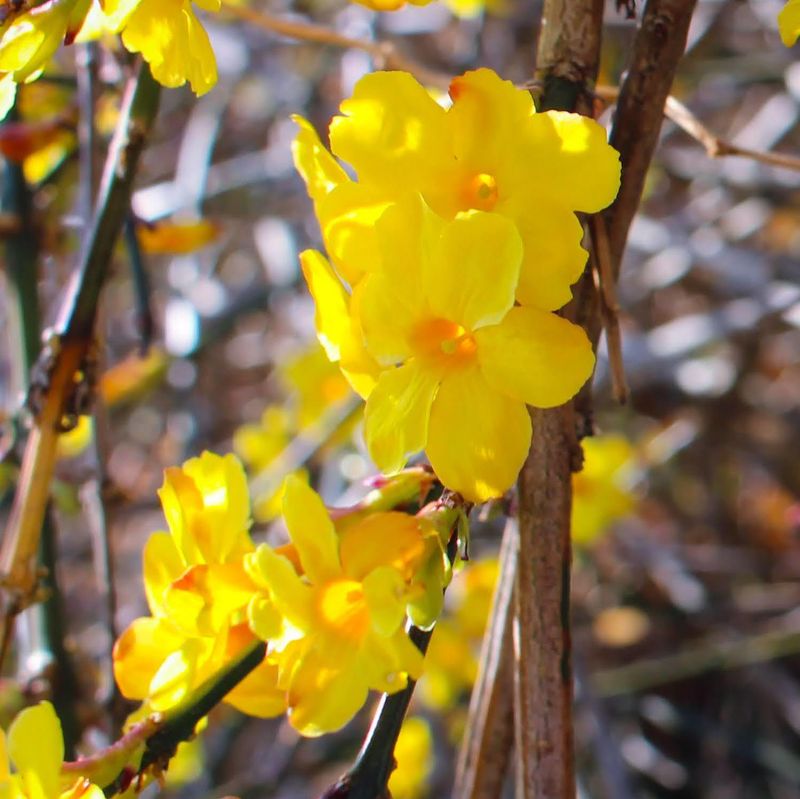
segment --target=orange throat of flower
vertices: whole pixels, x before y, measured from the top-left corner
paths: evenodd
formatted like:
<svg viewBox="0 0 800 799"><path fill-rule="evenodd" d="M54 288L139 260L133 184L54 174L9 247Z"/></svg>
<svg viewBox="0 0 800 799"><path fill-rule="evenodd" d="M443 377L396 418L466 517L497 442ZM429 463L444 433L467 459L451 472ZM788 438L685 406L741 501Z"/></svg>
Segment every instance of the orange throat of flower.
<svg viewBox="0 0 800 799"><path fill-rule="evenodd" d="M343 579L332 582L322 588L318 602L318 611L324 624L339 637L355 643L361 642L369 630L370 624L370 617L361 582Z"/></svg>
<svg viewBox="0 0 800 799"><path fill-rule="evenodd" d="M497 203L499 195L497 181L491 174L485 173L479 173L470 178L464 187L463 193L466 208L484 211L492 211Z"/></svg>
<svg viewBox="0 0 800 799"><path fill-rule="evenodd" d="M423 365L446 372L465 368L474 363L477 351L477 344L472 333L459 324L440 318L433 318L421 322L414 330L411 339L412 349Z"/></svg>

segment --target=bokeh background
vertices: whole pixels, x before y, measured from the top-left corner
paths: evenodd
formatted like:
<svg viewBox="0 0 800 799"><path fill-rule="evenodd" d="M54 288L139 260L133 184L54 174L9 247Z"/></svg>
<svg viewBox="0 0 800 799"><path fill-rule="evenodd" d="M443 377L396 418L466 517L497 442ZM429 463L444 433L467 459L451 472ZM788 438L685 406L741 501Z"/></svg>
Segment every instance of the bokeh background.
<svg viewBox="0 0 800 799"><path fill-rule="evenodd" d="M587 445L587 472L576 480L576 560L573 586L577 688L576 733L582 797L796 797L800 777L800 172L736 157L712 159L698 142L667 120L625 258L619 289L625 372L632 391L626 406L614 402L603 352L594 385L596 439ZM120 242L101 311L100 398L93 442L85 424L65 443L54 492L59 594L66 632L76 712L87 746L99 744L125 707L113 693L107 656L115 634L146 611L140 577L141 549L149 533L164 526L156 493L164 469L206 449L239 452L252 474L256 538L281 535L274 496L285 473L302 468L331 505L354 501L373 472L361 440L358 404L313 340L313 308L298 269L298 251L321 243L311 206L290 159L297 112L322 129L371 62L365 52L280 39L224 14L205 19L219 61L220 85L198 101L186 90L167 90L134 196L139 243ZM780 0L700 0L673 92L713 133L750 149L800 154L800 62L776 34ZM448 796L492 589L504 507L501 503L473 518L472 560L455 578L400 749L395 799ZM317 21L349 36L390 40L417 62L446 75L482 64L521 84L532 76L541 6L524 0L470 6L459 0L380 15L354 4L319 1L264 5L263 11ZM223 708L170 771L166 790L171 797L314 797L352 762L369 720L369 707L344 731L317 740L300 740L282 719L256 722ZM71 271L83 224L75 134L66 123L60 136L25 163L42 252L39 290L51 324ZM12 430L20 395L13 359L13 322L4 303L0 313L0 390L5 458L0 473L6 508L14 479ZM75 92L71 50L42 81L22 88L21 116L33 120L69 113ZM613 88L623 73L636 22L608 3L601 84ZM101 86L96 121L101 152L118 105L120 66L114 52L95 52ZM52 656L37 637L35 619L27 619L17 644L20 674L29 693ZM0 704L14 707L11 687Z"/></svg>

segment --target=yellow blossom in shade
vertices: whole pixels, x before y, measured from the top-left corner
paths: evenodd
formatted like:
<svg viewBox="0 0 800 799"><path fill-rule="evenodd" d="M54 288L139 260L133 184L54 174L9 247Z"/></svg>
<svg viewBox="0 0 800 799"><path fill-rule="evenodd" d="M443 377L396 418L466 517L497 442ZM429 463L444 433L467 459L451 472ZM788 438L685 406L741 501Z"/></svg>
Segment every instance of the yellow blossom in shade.
<svg viewBox="0 0 800 799"><path fill-rule="evenodd" d="M451 107L444 110L412 76L403 72L376 72L363 77L330 125L331 152L354 167L358 180L352 182L320 142L310 125L302 120L294 148L295 164L308 185L330 257L342 277L353 286L365 272L371 271L379 247L373 225L387 207L409 192L420 193L434 212L448 219L470 210L490 211L508 218L516 225L524 245L516 295L520 303L554 311L570 300L570 288L584 269L587 254L581 246L583 231L574 211L595 212L611 203L618 189L620 169L618 154L607 144L605 130L592 119L555 110L537 114L530 94L485 68L457 77L450 86Z"/></svg>
<svg viewBox="0 0 800 799"><path fill-rule="evenodd" d="M793 46L800 34L800 0L788 0L778 15L778 25L779 31L783 44L788 47Z"/></svg>
<svg viewBox="0 0 800 799"><path fill-rule="evenodd" d="M445 223L416 198L388 208L376 225L382 248L380 267L357 286L353 299L368 353L384 367L366 403L365 436L371 457L384 472L400 470L410 455L424 449L439 480L473 502L501 495L513 485L529 449L532 428L526 404L544 408L560 405L572 397L591 374L595 359L584 331L553 313L513 304L523 249L514 224L500 215L474 211Z"/></svg>
<svg viewBox="0 0 800 799"><path fill-rule="evenodd" d="M353 0L357 3L363 5L376 11L391 12L399 9L406 5L406 0ZM433 0L408 0L409 4L420 6L426 5Z"/></svg>
<svg viewBox="0 0 800 799"><path fill-rule="evenodd" d="M290 394L290 401L295 409L298 426L302 428L314 423L333 406L351 396L350 386L337 366L329 359L320 345L315 340L312 345L288 358L278 368L279 376Z"/></svg>
<svg viewBox="0 0 800 799"><path fill-rule="evenodd" d="M144 252L151 254L184 254L194 252L204 247L217 239L219 235L220 229L216 222L206 219L191 221L161 220L152 224L144 223L137 226L137 237Z"/></svg>
<svg viewBox="0 0 800 799"><path fill-rule="evenodd" d="M635 452L629 441L618 434L586 438L583 442L584 461L582 470L572 476L573 493L571 527L573 540L578 544L586 545L602 534L616 521L630 513L636 503L631 489L635 471Z"/></svg>
<svg viewBox="0 0 800 799"><path fill-rule="evenodd" d="M50 702L41 702L20 712L11 725L7 737L0 729L0 795L7 799L103 799L102 789L82 777L62 778L61 767L64 757L64 746L61 725ZM9 760L16 770L11 773Z"/></svg>
<svg viewBox="0 0 800 799"><path fill-rule="evenodd" d="M265 630L274 647L269 657L279 668L278 685L286 691L290 724L304 735L315 736L341 728L365 702L369 689L392 693L402 689L409 678L420 677L423 656L407 636L403 626L409 593L403 563L392 543L396 528L406 524L404 514L385 514L379 535L357 535L358 522L348 529L349 542L338 537L331 519L319 496L301 481L289 478L284 498L284 517L297 557L296 563L264 544L245 561L251 577L265 588L284 620L281 636L274 636L274 620L270 609L265 618L260 607L251 606L250 622L255 631Z"/></svg>
<svg viewBox="0 0 800 799"><path fill-rule="evenodd" d="M88 447L92 440L94 428L92 416L87 415L80 415L76 425L72 430L60 434L58 438L56 454L58 459L66 459L75 457L79 455Z"/></svg>
<svg viewBox="0 0 800 799"><path fill-rule="evenodd" d="M412 716L404 719L394 750L396 765L389 778L388 787L392 799L420 799L428 794L428 784L433 768L433 736L430 726L426 720L419 716Z"/></svg>
<svg viewBox="0 0 800 799"><path fill-rule="evenodd" d="M280 515L283 490L282 482L276 491L271 483L265 492L257 489L258 475L270 467L290 443L293 435L297 432L293 414L282 406L270 405L263 411L259 424L250 424L239 427L234 433L233 442L234 449L255 475L251 488L253 492L253 506L255 518L261 522L269 521ZM307 472L303 469L293 472L299 478L307 481Z"/></svg>
<svg viewBox="0 0 800 799"><path fill-rule="evenodd" d="M152 533L145 547L143 571L146 595L152 616L135 619L114 646L114 672L121 691L127 698L147 700L156 711L171 707L255 640L247 624L248 608L253 601L264 605L263 593L244 570L244 557L255 550L248 532L250 514L247 484L242 466L233 455L221 456L206 452L176 468L167 469L159 494L170 531ZM227 702L252 715L271 716L284 710L283 694L275 688L276 668L265 661L225 698Z"/></svg>
<svg viewBox="0 0 800 799"><path fill-rule="evenodd" d="M495 557L468 562L455 575L448 589L444 614L437 624L425 658L425 672L419 686L419 695L426 704L438 710L448 710L455 706L461 697L470 691L477 676L479 655L498 576L498 562Z"/></svg>

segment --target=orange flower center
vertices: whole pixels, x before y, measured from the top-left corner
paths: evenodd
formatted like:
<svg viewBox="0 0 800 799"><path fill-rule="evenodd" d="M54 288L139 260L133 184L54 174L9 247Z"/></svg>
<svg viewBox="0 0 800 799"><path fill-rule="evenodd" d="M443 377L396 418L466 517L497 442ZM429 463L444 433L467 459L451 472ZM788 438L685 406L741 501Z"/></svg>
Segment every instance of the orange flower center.
<svg viewBox="0 0 800 799"><path fill-rule="evenodd" d="M492 175L484 173L480 173L470 179L465 188L465 199L468 208L486 211L492 211L496 204L498 199L498 188L496 180Z"/></svg>
<svg viewBox="0 0 800 799"><path fill-rule="evenodd" d="M462 367L468 365L474 360L477 349L477 344L473 335L459 324L440 318L433 318L420 323L413 332L411 343L416 356L429 365L447 369Z"/></svg>
<svg viewBox="0 0 800 799"><path fill-rule="evenodd" d="M347 639L354 642L360 642L369 630L370 622L369 610L364 599L363 587L360 582L349 580L339 580L331 583L323 588L320 594L318 608L323 621L338 634Z"/></svg>

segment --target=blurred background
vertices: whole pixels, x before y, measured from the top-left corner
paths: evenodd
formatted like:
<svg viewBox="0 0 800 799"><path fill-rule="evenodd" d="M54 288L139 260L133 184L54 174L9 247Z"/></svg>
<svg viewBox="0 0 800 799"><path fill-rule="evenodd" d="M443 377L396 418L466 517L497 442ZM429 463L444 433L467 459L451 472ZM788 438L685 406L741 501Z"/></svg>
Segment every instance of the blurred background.
<svg viewBox="0 0 800 799"><path fill-rule="evenodd" d="M580 788L586 797L796 797L800 772L800 172L736 157L711 159L700 144L667 120L627 251L619 290L625 371L632 393L625 407L614 402L602 349L595 385L595 438L587 443L587 468L575 483L574 639L577 680L576 732ZM134 198L137 233L120 242L102 307L98 415L64 438L53 501L60 559L57 573L78 717L88 744L102 742L105 707L115 707L107 656L115 635L147 610L139 574L143 541L164 524L156 493L164 469L206 449L239 452L251 473L256 539L281 534L273 520L282 476L303 469L331 505L353 502L374 470L362 444L358 404L313 337L313 307L298 270L298 251L321 243L310 202L291 162L292 113L302 113L322 131L357 79L373 67L365 52L279 39L224 14L205 17L220 67L220 85L198 101L186 90L165 91L156 133L146 153ZM776 20L781 0L700 0L673 94L712 132L743 147L800 155L800 61L779 42ZM396 799L447 797L491 597L503 514L495 507L473 518L472 561L456 576L398 752L400 768L392 783ZM482 64L521 84L532 76L541 4L517 0L453 0L381 15L344 2L275 2L266 11L317 21L351 37L389 39L418 63L448 75ZM207 732L183 751L168 777L167 796L313 797L350 764L369 722L369 707L340 734L301 741L282 719L257 722L222 707ZM41 255L39 285L47 324L52 323L74 261L83 224L75 134L67 123L24 161ZM31 121L69 116L74 102L74 69L68 49L45 79L21 89L20 116ZM0 311L0 388L4 450L11 448L19 398L13 322L5 303ZM636 24L608 3L601 85L618 86ZM120 70L115 58L96 52L99 83L96 122L101 153L117 114ZM18 643L29 692L48 659L31 621ZM15 476L12 457L0 466L6 511ZM10 689L0 704L14 706Z"/></svg>

